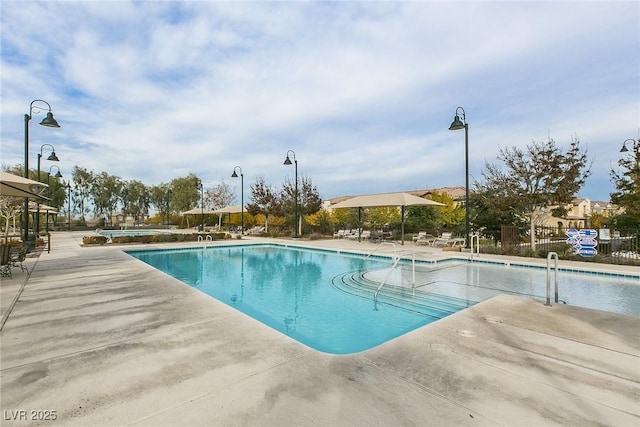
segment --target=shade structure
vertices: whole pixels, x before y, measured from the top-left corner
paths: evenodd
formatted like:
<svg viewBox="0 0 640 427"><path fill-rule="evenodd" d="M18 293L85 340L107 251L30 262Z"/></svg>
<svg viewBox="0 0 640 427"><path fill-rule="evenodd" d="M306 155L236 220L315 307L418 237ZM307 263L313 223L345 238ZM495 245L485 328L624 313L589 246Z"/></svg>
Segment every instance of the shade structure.
<svg viewBox="0 0 640 427"><path fill-rule="evenodd" d="M29 211L32 212L38 212L49 214L57 214L59 210L54 207L44 204L39 204L39 206L34 202L29 202Z"/></svg>
<svg viewBox="0 0 640 427"><path fill-rule="evenodd" d="M222 219L222 214L226 213L230 214L237 213L242 213L243 211L242 206L240 205L230 205L223 208L218 209L214 211L216 214L220 214L218 227L221 227Z"/></svg>
<svg viewBox="0 0 640 427"><path fill-rule="evenodd" d="M231 205L215 210L214 213L242 213L243 209L241 205Z"/></svg>
<svg viewBox="0 0 640 427"><path fill-rule="evenodd" d="M357 196L343 201L331 206L332 209L345 208L357 208L380 207L392 207L397 206L401 207L406 206L445 206L444 204L407 193L380 193L382 194L377 194Z"/></svg>
<svg viewBox="0 0 640 427"><path fill-rule="evenodd" d="M201 208L193 208L193 209L186 211L182 212L181 215L198 215L203 214L207 215L216 213L216 211L214 211L207 209L202 210Z"/></svg>
<svg viewBox="0 0 640 427"><path fill-rule="evenodd" d="M402 192L400 193L385 193L368 195L356 196L338 203L330 207L333 209L348 208L356 208L393 207L401 207L401 212L402 223L401 232L401 244L404 244L404 223L405 219L404 210L406 206L445 206L444 204L420 197L407 193Z"/></svg>
<svg viewBox="0 0 640 427"><path fill-rule="evenodd" d="M42 183L6 172L0 172L0 195L3 196L24 197L37 199L50 200L40 194L49 185Z"/></svg>

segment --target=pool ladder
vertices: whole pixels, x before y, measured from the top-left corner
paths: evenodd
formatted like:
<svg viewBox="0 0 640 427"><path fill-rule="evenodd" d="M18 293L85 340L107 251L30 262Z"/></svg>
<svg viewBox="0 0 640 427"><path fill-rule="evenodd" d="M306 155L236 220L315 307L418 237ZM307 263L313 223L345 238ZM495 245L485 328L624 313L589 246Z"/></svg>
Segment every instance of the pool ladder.
<svg viewBox="0 0 640 427"><path fill-rule="evenodd" d="M371 256L379 249L384 245L389 245L393 247L394 251L392 258L394 262L392 267L384 278L380 283L374 295L374 309L377 310L377 301L378 295L385 284L397 266L401 259L397 252L397 249L395 243L389 242L382 242L370 253L365 257L365 259ZM413 253L411 253L412 261L412 289L415 289L415 257Z"/></svg>
<svg viewBox="0 0 640 427"><path fill-rule="evenodd" d="M202 242L206 243L214 241L211 235L207 235L204 239L202 235L199 235L198 238L198 242Z"/></svg>
<svg viewBox="0 0 640 427"><path fill-rule="evenodd" d="M476 250L475 252L478 257L480 256L480 243L479 239L480 237L478 233L474 233L470 235L470 248L471 250L470 255L470 259L473 259L474 255L474 240L476 244L475 248Z"/></svg>
<svg viewBox="0 0 640 427"><path fill-rule="evenodd" d="M546 280L546 306L551 306L550 297L550 287L551 278L550 280L551 272L551 260L554 259L554 266L555 292L555 303L558 303L558 254L555 252L549 252L547 258L547 269Z"/></svg>

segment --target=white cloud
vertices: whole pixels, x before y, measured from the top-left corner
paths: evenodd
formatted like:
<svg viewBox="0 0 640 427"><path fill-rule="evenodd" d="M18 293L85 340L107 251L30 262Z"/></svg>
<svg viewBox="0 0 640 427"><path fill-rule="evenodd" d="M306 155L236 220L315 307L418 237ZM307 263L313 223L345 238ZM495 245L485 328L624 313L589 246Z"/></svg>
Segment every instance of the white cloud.
<svg viewBox="0 0 640 427"><path fill-rule="evenodd" d="M241 2L4 2L2 10L2 159L6 164L22 163L22 119L32 99L47 99L63 127L53 132L39 129L32 131L31 156L44 141L53 143L68 172L75 165L153 184L194 172L211 185L229 176L235 164L244 168L246 191L257 175L277 186L293 172L281 165L287 149L296 150L301 171L312 179L324 197L417 187L464 184L464 134L446 130L458 105L464 106L470 127L470 173L478 179L485 160L494 161L499 146L524 145L550 136L563 145L576 133L595 157L593 186L582 191L602 200L611 191L606 164L610 145L635 136L639 127L640 53L639 4L629 3L347 2L343 3Z"/></svg>

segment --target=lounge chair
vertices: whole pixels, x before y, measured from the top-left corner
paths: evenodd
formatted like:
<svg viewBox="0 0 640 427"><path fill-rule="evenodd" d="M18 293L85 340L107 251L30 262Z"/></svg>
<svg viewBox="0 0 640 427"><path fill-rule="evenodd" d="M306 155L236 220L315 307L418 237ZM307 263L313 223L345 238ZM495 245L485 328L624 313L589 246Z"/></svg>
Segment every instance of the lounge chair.
<svg viewBox="0 0 640 427"><path fill-rule="evenodd" d="M345 238L346 234L347 234L347 230L338 230L333 236L334 239L341 239Z"/></svg>
<svg viewBox="0 0 640 427"><path fill-rule="evenodd" d="M265 232L265 227L258 226L254 226L246 232L246 234L251 235L259 235Z"/></svg>
<svg viewBox="0 0 640 427"><path fill-rule="evenodd" d="M423 245L432 246L436 237L428 233L424 232L419 232L418 235L413 236L413 242L417 245Z"/></svg>
<svg viewBox="0 0 640 427"><path fill-rule="evenodd" d="M452 233L450 232L442 232L440 236L435 238L432 243L432 246L442 247L449 246L452 238Z"/></svg>
<svg viewBox="0 0 640 427"><path fill-rule="evenodd" d="M454 247L458 245L464 245L466 239L462 238L453 238L452 233L446 232L448 233L442 233L440 237L436 238L433 243L433 246L444 247Z"/></svg>
<svg viewBox="0 0 640 427"><path fill-rule="evenodd" d="M344 237L347 239L353 240L357 240L359 236L359 230L355 229L353 229L346 233Z"/></svg>

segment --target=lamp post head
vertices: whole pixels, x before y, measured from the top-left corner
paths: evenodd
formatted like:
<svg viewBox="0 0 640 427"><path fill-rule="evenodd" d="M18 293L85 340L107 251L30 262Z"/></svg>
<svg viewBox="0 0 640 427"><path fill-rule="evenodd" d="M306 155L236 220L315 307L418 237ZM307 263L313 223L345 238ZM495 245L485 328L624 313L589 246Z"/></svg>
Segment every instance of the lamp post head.
<svg viewBox="0 0 640 427"><path fill-rule="evenodd" d="M449 130L457 130L464 129L466 124L465 115L464 109L461 107L457 107L454 120L451 124L449 128ZM459 111L461 111L462 119L460 119Z"/></svg>
<svg viewBox="0 0 640 427"><path fill-rule="evenodd" d="M231 176L233 178L237 178L239 176L243 176L243 174L242 170L239 166L235 166L233 172ZM240 171L240 175L238 175L236 171L238 168Z"/></svg>
<svg viewBox="0 0 640 427"><path fill-rule="evenodd" d="M293 164L289 156L290 152L292 155L295 163L296 162L297 164L296 156L295 158L295 153L293 150L289 150L286 155L286 158L284 162L282 163L285 165L291 165Z"/></svg>
<svg viewBox="0 0 640 427"><path fill-rule="evenodd" d="M57 178L62 178L63 176L60 171L61 170L58 170L55 176Z"/></svg>
<svg viewBox="0 0 640 427"><path fill-rule="evenodd" d="M634 145L632 146L634 151L637 149L636 141L637 140L629 138L631 139L626 139L623 143L623 145L621 149L620 150L621 153L625 153L630 151L629 150L626 146L627 141L628 142L630 142ZM639 139L638 144L640 144L640 140Z"/></svg>
<svg viewBox="0 0 640 427"><path fill-rule="evenodd" d="M55 151L52 151L52 152L48 158L47 159L47 160L52 161L59 161L59 158L56 156Z"/></svg>
<svg viewBox="0 0 640 427"><path fill-rule="evenodd" d="M53 116L53 113L50 111L48 111L46 116L40 123L40 125L48 127L54 127L59 128L60 126L57 122Z"/></svg>
<svg viewBox="0 0 640 427"><path fill-rule="evenodd" d="M455 115L454 121L451 124L449 128L449 130L459 130L464 128L465 126L463 122L460 119L458 115Z"/></svg>

